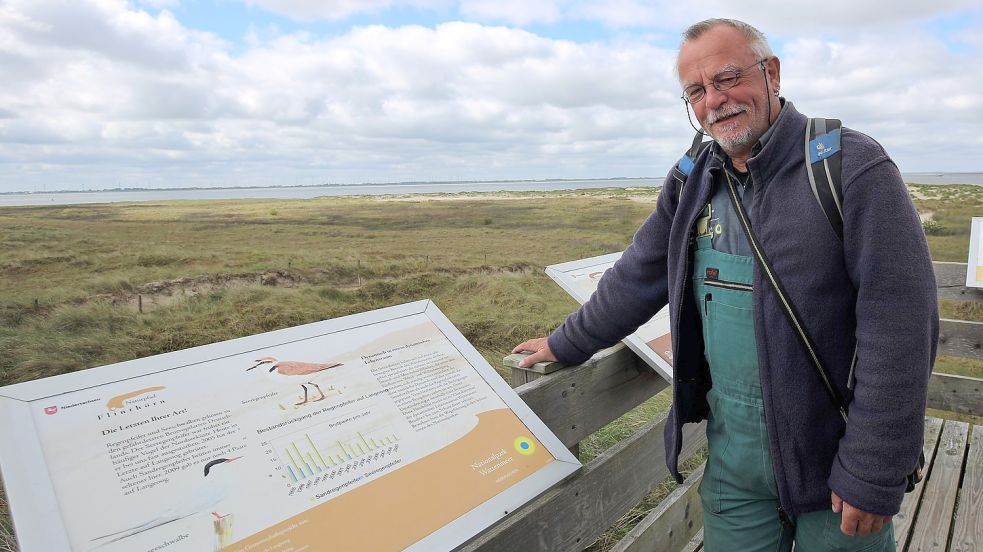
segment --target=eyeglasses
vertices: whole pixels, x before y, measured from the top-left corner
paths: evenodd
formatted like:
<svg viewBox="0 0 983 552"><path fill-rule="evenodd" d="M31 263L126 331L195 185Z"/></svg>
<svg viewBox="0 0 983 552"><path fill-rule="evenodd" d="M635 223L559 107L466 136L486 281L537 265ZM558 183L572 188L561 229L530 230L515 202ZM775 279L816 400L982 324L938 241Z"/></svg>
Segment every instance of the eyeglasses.
<svg viewBox="0 0 983 552"><path fill-rule="evenodd" d="M736 86L746 70L757 65L762 65L762 70L764 70L763 63L768 58L763 58L741 69L730 69L719 72L713 78L710 84L718 91L726 91ZM681 98L686 102L690 104L694 104L703 100L706 94L706 85L701 85L697 84L686 88Z"/></svg>

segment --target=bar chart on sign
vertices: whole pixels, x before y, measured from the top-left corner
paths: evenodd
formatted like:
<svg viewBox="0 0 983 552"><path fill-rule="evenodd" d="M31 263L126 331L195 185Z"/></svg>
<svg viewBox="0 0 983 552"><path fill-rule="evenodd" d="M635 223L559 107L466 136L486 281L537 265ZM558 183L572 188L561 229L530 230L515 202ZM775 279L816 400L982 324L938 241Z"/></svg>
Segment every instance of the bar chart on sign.
<svg viewBox="0 0 983 552"><path fill-rule="evenodd" d="M272 439L264 444L269 462L286 486L290 495L320 486L328 482L351 481L376 472L379 467L390 465L399 457L400 446L398 433L387 423L372 419L370 408L361 411L345 415Z"/></svg>

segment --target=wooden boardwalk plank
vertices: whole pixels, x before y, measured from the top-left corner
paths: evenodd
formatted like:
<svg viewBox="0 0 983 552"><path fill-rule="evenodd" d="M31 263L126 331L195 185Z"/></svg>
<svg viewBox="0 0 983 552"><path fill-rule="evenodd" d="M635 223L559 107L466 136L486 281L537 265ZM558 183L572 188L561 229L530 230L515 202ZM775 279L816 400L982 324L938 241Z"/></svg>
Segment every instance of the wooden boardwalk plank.
<svg viewBox="0 0 983 552"><path fill-rule="evenodd" d="M931 472L926 482L921 506L919 510L908 549L909 552L945 552L953 514L965 450L969 424L945 420L941 438Z"/></svg>
<svg viewBox="0 0 983 552"><path fill-rule="evenodd" d="M679 550L686 545L703 524L703 513L698 491L703 475L705 464L703 464L668 496L612 548L610 552L642 552L663 551L667 552Z"/></svg>
<svg viewBox="0 0 983 552"><path fill-rule="evenodd" d="M911 493L906 494L899 513L893 517L897 548L899 551L903 550L909 539L911 529L925 486L925 479L922 480ZM925 475L930 474L943 421L942 419L931 417L925 417L924 443L923 450L926 458Z"/></svg>
<svg viewBox="0 0 983 552"><path fill-rule="evenodd" d="M972 430L963 483L959 497L959 503L955 518L951 549L952 552L973 552L983 549L983 520L980 515L983 510L983 426L975 425Z"/></svg>

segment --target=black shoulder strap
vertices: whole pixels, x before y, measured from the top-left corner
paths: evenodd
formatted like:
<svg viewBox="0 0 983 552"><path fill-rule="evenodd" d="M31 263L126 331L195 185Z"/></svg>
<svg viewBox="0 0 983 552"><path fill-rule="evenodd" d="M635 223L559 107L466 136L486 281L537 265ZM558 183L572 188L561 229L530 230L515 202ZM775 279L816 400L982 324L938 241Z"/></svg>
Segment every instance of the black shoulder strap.
<svg viewBox="0 0 983 552"><path fill-rule="evenodd" d="M683 187L692 171L696 160L702 151L706 149L713 141L703 141L704 136L704 132L697 132L693 140L691 147L679 160L673 168L672 172L674 179L678 182L677 191L677 198L681 195Z"/></svg>
<svg viewBox="0 0 983 552"><path fill-rule="evenodd" d="M810 185L818 202L834 231L842 242L843 236L842 188L841 175L841 159L842 155L840 143L841 122L836 119L813 118L808 121L805 134L805 145Z"/></svg>

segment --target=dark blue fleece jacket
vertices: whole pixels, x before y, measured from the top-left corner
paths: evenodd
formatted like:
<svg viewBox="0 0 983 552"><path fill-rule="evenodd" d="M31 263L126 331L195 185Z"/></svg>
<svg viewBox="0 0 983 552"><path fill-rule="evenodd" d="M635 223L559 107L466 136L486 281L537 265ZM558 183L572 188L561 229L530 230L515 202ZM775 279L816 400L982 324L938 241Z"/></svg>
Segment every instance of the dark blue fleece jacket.
<svg viewBox="0 0 983 552"><path fill-rule="evenodd" d="M938 332L937 292L930 256L920 221L896 166L879 144L865 135L847 128L842 130L843 242L838 239L813 195L808 179L804 140L807 119L789 103L773 125L773 135L747 163L755 184L750 223L817 346L819 355L843 396L850 396L847 385L855 349L857 357L848 425L838 415L757 263L754 272L754 327L771 452L782 505L791 515L830 508L830 489L855 507L877 514L892 515L899 511L907 476L914 468L921 448L928 378L934 361ZM691 292L692 238L695 219L710 197L712 179L722 162L708 150L701 155L681 194L673 178L667 177L655 210L638 230L620 260L605 275L593 297L548 338L551 349L561 362L574 365L627 336L668 302L671 308L674 367L674 400L666 428L666 463L677 478L682 424L707 417L706 391L712 384L705 358L699 315Z"/></svg>

